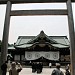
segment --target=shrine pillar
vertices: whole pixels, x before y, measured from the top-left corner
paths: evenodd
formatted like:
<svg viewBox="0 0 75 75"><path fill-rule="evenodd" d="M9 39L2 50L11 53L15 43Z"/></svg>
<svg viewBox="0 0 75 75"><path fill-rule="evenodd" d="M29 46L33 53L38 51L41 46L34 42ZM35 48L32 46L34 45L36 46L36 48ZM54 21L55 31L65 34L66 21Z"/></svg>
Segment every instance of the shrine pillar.
<svg viewBox="0 0 75 75"><path fill-rule="evenodd" d="M68 22L69 32L70 44L70 53L71 65L71 75L75 75L75 42L74 29L74 25L73 16L72 7L71 0L67 0L67 4L66 2L67 6L68 16Z"/></svg>
<svg viewBox="0 0 75 75"><path fill-rule="evenodd" d="M6 11L5 18L4 26L3 35L2 41L1 52L1 63L4 63L7 59L8 46L8 42L9 32L10 18L11 6L11 2L9 1L7 1Z"/></svg>

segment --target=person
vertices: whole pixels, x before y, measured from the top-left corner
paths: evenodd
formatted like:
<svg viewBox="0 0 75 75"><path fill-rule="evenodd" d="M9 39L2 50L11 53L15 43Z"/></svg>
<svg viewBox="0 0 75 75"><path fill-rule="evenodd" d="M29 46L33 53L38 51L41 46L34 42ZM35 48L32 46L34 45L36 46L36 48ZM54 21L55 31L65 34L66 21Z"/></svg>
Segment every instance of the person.
<svg viewBox="0 0 75 75"><path fill-rule="evenodd" d="M44 63L40 62L40 67L41 65L40 70L42 73L43 65L43 64Z"/></svg>
<svg viewBox="0 0 75 75"><path fill-rule="evenodd" d="M37 73L41 73L42 71L42 66L40 62L37 62Z"/></svg>
<svg viewBox="0 0 75 75"><path fill-rule="evenodd" d="M67 70L69 70L70 66L69 67L69 63L66 67Z"/></svg>
<svg viewBox="0 0 75 75"><path fill-rule="evenodd" d="M70 65L69 64L66 66L66 70L65 75L71 75L70 72Z"/></svg>
<svg viewBox="0 0 75 75"><path fill-rule="evenodd" d="M8 72L11 68L11 62L12 61L8 60L7 66L7 70Z"/></svg>
<svg viewBox="0 0 75 75"><path fill-rule="evenodd" d="M22 67L20 63L17 63L17 69L21 69L22 71Z"/></svg>
<svg viewBox="0 0 75 75"><path fill-rule="evenodd" d="M36 71L36 65L37 67L36 62L33 62L32 65L32 73L35 73Z"/></svg>
<svg viewBox="0 0 75 75"><path fill-rule="evenodd" d="M56 63L56 69L53 70L51 75L64 75L64 74L60 69L60 64L58 63Z"/></svg>
<svg viewBox="0 0 75 75"><path fill-rule="evenodd" d="M49 65L50 69L52 65L50 62Z"/></svg>
<svg viewBox="0 0 75 75"><path fill-rule="evenodd" d="M6 61L1 65L2 75L6 75L7 69L7 61Z"/></svg>
<svg viewBox="0 0 75 75"><path fill-rule="evenodd" d="M69 71L69 69L66 69L65 75L71 75Z"/></svg>
<svg viewBox="0 0 75 75"><path fill-rule="evenodd" d="M20 63L19 63L17 67L16 68L16 63L14 62L12 62L10 72L9 70L9 75L19 75L19 73L22 69L22 67Z"/></svg>

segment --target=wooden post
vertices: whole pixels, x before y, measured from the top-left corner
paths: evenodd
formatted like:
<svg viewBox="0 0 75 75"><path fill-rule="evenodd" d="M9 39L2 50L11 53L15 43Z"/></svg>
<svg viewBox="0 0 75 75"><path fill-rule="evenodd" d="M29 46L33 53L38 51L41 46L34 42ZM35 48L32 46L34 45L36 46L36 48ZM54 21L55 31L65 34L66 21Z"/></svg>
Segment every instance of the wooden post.
<svg viewBox="0 0 75 75"><path fill-rule="evenodd" d="M4 63L7 59L8 46L8 40L9 30L10 18L11 6L11 2L9 0L7 3L6 12L4 25L3 36L2 40L1 53L1 62Z"/></svg>
<svg viewBox="0 0 75 75"><path fill-rule="evenodd" d="M68 21L69 31L70 43L70 52L71 64L71 75L75 75L75 42L74 29L74 25L73 16L72 9L71 0L68 0L66 4L67 4L68 17Z"/></svg>

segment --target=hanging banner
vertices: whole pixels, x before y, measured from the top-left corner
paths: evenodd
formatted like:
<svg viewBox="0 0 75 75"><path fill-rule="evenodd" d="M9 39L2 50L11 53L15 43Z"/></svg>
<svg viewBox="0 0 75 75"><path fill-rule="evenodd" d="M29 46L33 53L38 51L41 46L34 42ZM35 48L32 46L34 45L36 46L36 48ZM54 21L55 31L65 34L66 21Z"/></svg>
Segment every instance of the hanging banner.
<svg viewBox="0 0 75 75"><path fill-rule="evenodd" d="M49 60L59 60L59 51L53 52L51 51L47 52L41 51L43 52L34 52L36 51L30 52L26 51L25 54L25 59L28 60L35 60L41 58L39 57L43 57Z"/></svg>

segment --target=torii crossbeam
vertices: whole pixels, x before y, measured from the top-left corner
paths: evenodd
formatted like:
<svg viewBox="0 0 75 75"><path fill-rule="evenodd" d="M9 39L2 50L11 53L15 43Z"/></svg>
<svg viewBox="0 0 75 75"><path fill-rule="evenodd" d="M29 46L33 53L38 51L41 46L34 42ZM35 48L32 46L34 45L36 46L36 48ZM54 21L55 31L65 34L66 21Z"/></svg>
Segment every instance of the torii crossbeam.
<svg viewBox="0 0 75 75"><path fill-rule="evenodd" d="M75 75L75 43L74 28L73 15L72 11L72 7L71 2L75 2L75 0L0 0L0 4L7 4L6 13L4 25L3 37L2 42L1 52L1 56L2 64L7 58L8 44L9 29L10 21L10 16L21 16L36 15L67 15L68 17L68 22L69 30L70 44L70 49L71 63L71 75ZM67 10L18 10L16 11L17 10L13 11L11 9L11 5L13 4L17 4L18 3L66 3L67 6Z"/></svg>
<svg viewBox="0 0 75 75"><path fill-rule="evenodd" d="M11 1L12 4L21 3L48 3L51 2L49 3L54 2L52 3L56 2L54 3L66 2L68 0L0 0L0 4L6 4L8 2L6 1ZM75 2L75 0L70 0L73 2Z"/></svg>

